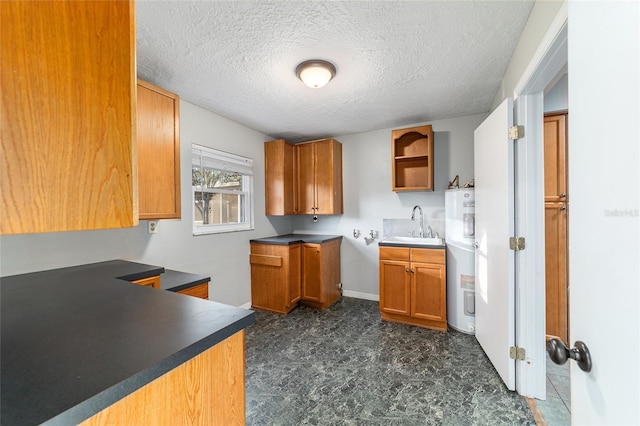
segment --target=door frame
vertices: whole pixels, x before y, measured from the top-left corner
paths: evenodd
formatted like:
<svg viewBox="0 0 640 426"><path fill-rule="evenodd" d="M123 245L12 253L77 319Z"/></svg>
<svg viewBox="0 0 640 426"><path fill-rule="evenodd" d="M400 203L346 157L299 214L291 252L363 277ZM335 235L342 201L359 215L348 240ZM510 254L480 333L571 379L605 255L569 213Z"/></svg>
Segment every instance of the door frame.
<svg viewBox="0 0 640 426"><path fill-rule="evenodd" d="M546 353L544 340L545 332L545 302L544 185L543 162L543 94L546 88L553 83L566 67L568 62L567 40L568 6L566 1L561 7L516 86L513 93L516 123L525 127L524 137L516 142L515 149L516 166L515 173L516 200L515 213L516 235L526 237L526 249L516 252L516 316L516 345L526 349L526 361L516 363L516 389L521 395L546 400Z"/></svg>

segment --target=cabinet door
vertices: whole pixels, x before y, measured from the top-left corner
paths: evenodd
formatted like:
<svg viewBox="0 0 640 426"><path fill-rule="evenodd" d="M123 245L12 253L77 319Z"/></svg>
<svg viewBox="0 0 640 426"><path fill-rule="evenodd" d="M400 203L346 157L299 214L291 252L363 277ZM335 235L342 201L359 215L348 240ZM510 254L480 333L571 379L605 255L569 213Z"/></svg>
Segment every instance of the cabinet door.
<svg viewBox="0 0 640 426"><path fill-rule="evenodd" d="M545 116L544 121L544 190L545 202L558 202L567 201L566 151L566 114Z"/></svg>
<svg viewBox="0 0 640 426"><path fill-rule="evenodd" d="M288 257L289 251L288 246L252 243L251 248L250 260L251 268L251 301L254 308L262 309L280 313L287 313L290 299L289 293L288 274Z"/></svg>
<svg viewBox="0 0 640 426"><path fill-rule="evenodd" d="M173 94L142 80L138 80L137 132L138 142L138 175L139 219L181 218L180 182L179 106L179 97Z"/></svg>
<svg viewBox="0 0 640 426"><path fill-rule="evenodd" d="M411 287L410 262L396 261L380 260L380 310L387 313L409 316L411 313L410 307L411 295Z"/></svg>
<svg viewBox="0 0 640 426"><path fill-rule="evenodd" d="M545 203L545 249L546 325L546 335L551 336L556 336L568 344L568 338L567 267L567 212L565 203Z"/></svg>
<svg viewBox="0 0 640 426"><path fill-rule="evenodd" d="M284 139L265 142L265 211L266 215L291 215L296 213L295 201L297 197L295 182L295 164L294 145L287 143Z"/></svg>
<svg viewBox="0 0 640 426"><path fill-rule="evenodd" d="M342 165L341 144L332 139L315 142L315 166L316 200L317 214L340 214L343 212L342 189Z"/></svg>
<svg viewBox="0 0 640 426"><path fill-rule="evenodd" d="M288 286L289 304L287 307L295 305L301 298L301 244L297 244L289 246L288 273L289 277L288 280Z"/></svg>
<svg viewBox="0 0 640 426"><path fill-rule="evenodd" d="M446 321L446 289L445 266L439 264L411 263L411 315L416 318L438 321Z"/></svg>
<svg viewBox="0 0 640 426"><path fill-rule="evenodd" d="M0 106L0 126L2 133L0 151L0 234L17 234L130 227L138 224L134 144L135 140L135 26L133 1L74 1L68 2L0 1L0 63L2 102Z"/></svg>
<svg viewBox="0 0 640 426"><path fill-rule="evenodd" d="M297 214L314 214L316 206L315 177L315 147L314 143L303 143L296 145L296 149L298 182L298 205Z"/></svg>
<svg viewBox="0 0 640 426"><path fill-rule="evenodd" d="M323 300L322 287L323 278L322 273L322 248L320 244L302 244L302 299L315 302L322 303Z"/></svg>

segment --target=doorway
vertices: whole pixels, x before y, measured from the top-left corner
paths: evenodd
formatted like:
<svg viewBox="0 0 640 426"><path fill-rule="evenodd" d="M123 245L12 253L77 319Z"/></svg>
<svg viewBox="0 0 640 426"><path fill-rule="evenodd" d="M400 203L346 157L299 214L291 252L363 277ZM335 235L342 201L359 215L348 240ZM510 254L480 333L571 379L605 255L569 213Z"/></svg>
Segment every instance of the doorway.
<svg viewBox="0 0 640 426"><path fill-rule="evenodd" d="M543 151L544 185L545 237L545 330L546 340L554 337L558 338L568 345L570 340L569 331L568 243L568 216L569 212L568 163L568 110L546 112L551 109L566 108L568 103L567 77L566 73L544 97ZM556 365L547 356L546 369L546 380L547 400L538 401L538 406L548 424L569 424L571 414L570 380L570 364Z"/></svg>
<svg viewBox="0 0 640 426"><path fill-rule="evenodd" d="M567 183L567 112L544 113L544 198L545 220L545 275L546 339L556 337L563 341L565 345L569 345L568 317L568 232L567 223L568 219L569 195Z"/></svg>

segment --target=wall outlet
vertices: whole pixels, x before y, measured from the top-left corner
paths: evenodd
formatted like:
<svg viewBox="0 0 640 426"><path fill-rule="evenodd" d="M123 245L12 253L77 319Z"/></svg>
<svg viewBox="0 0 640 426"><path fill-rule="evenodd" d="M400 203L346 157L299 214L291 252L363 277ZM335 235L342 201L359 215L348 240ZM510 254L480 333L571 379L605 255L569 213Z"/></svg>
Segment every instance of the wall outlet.
<svg viewBox="0 0 640 426"><path fill-rule="evenodd" d="M151 220L147 222L148 228L148 234L156 234L158 231L158 221L153 221Z"/></svg>

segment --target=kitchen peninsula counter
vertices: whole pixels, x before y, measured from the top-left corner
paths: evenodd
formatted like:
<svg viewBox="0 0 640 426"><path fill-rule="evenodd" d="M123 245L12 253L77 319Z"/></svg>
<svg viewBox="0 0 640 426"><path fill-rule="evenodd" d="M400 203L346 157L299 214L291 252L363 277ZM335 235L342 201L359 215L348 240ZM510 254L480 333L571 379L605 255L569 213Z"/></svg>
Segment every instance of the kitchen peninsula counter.
<svg viewBox="0 0 640 426"><path fill-rule="evenodd" d="M127 282L163 273L165 268L126 261L111 261L6 277L0 278L1 318L1 424L14 425L45 424L76 424L88 419L169 372L174 371L240 333L242 364L239 381L244 387L244 329L255 321L255 314L251 311L168 291L160 291Z"/></svg>

